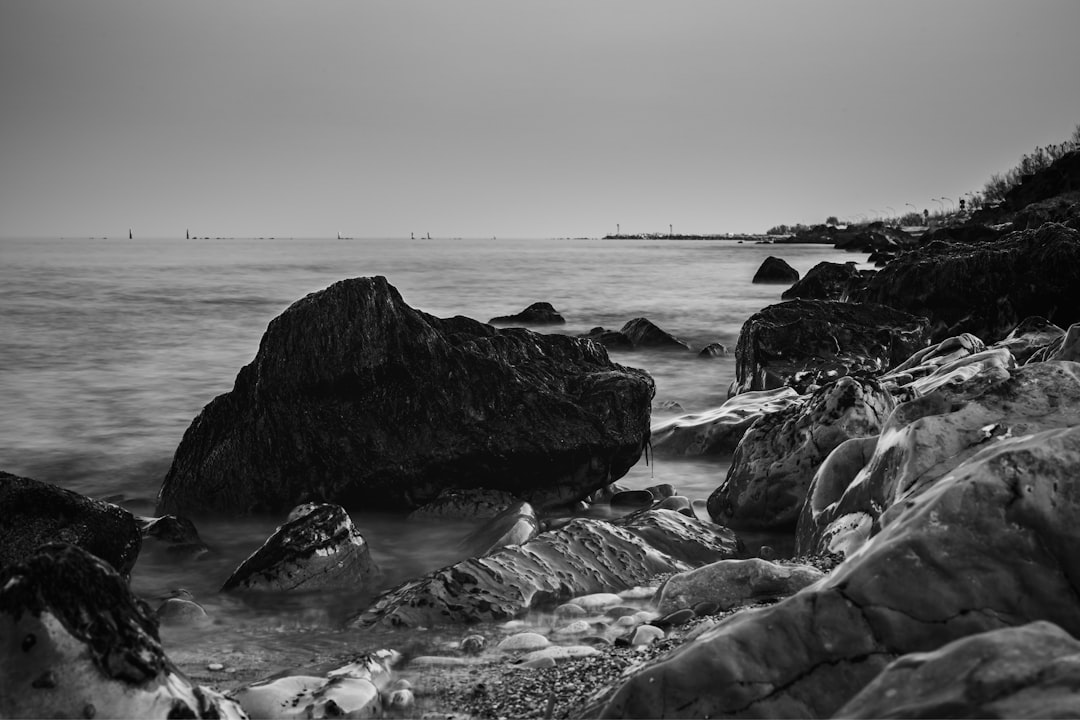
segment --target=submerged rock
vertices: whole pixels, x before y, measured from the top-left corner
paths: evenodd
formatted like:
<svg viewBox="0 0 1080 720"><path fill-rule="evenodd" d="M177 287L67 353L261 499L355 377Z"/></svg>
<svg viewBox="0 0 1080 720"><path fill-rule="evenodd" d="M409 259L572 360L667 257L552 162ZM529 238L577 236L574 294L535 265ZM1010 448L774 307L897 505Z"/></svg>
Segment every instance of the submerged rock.
<svg viewBox="0 0 1080 720"><path fill-rule="evenodd" d="M894 661L836 713L835 718L942 718L946 717L987 718L1043 718L1080 716L1080 642L1051 622L1038 621L1018 627L993 630L956 640L932 652L907 654Z"/></svg>
<svg viewBox="0 0 1080 720"><path fill-rule="evenodd" d="M468 559L406 583L380 597L369 609L352 620L354 625L370 626L412 627L511 619L534 607L554 606L580 595L624 590L642 584L657 574L685 570L703 563L734 556L739 544L732 531L667 510L648 510L614 522L583 518L577 519L560 529L546 532L526 544L506 547L483 557Z"/></svg>
<svg viewBox="0 0 1080 720"><path fill-rule="evenodd" d="M575 501L622 476L636 462L646 442L653 384L647 373L613 364L600 346L561 335L542 335L519 328L500 329L463 317L439 319L408 307L384 277L347 279L297 301L269 324L254 361L240 370L233 390L208 404L186 432L159 493L159 512L280 512L306 501L333 502L351 508L411 510L430 502L444 489L481 487L509 492L541 509Z"/></svg>
<svg viewBox="0 0 1080 720"><path fill-rule="evenodd" d="M751 282L757 284L764 283L791 284L797 282L800 278L799 273L784 260L770 255L760 265Z"/></svg>
<svg viewBox="0 0 1080 720"><path fill-rule="evenodd" d="M75 545L55 544L42 546L22 563L0 569L0 675L3 679L3 690L0 694L0 717L235 718L247 717L234 703L186 678L167 658L160 643L157 623L149 607L131 594L124 579L107 563Z"/></svg>
<svg viewBox="0 0 1080 720"><path fill-rule="evenodd" d="M189 518L166 515L159 517L138 517L142 538L145 545L160 545L171 555L194 559L201 558L210 552L208 546L202 541L194 524Z"/></svg>
<svg viewBox="0 0 1080 720"><path fill-rule="evenodd" d="M928 343L928 321L881 305L818 300L794 300L770 306L751 316L743 325L736 349L736 379L728 395L791 386L801 393L846 375L879 374L902 362Z"/></svg>
<svg viewBox="0 0 1080 720"><path fill-rule="evenodd" d="M804 402L762 417L751 426L739 444L726 477L708 498L708 511L715 521L735 529L782 529L795 527L816 471L832 450L849 438L876 435L895 405L892 395L874 380L845 377L818 390Z"/></svg>
<svg viewBox="0 0 1080 720"><path fill-rule="evenodd" d="M25 560L45 544L61 542L76 545L106 561L122 575L127 577L135 564L142 544L139 523L131 513L111 503L95 500L48 483L0 472L0 569Z"/></svg>
<svg viewBox="0 0 1080 720"><path fill-rule="evenodd" d="M664 455L682 455L687 456L729 454L733 452L748 429L759 418L779 411L803 401L804 397L789 386L770 390L747 392L733 397L717 408L699 413L689 414L663 421L654 425L651 432L651 442L654 452Z"/></svg>
<svg viewBox="0 0 1080 720"><path fill-rule="evenodd" d="M326 504L303 505L257 550L236 569L222 587L222 591L279 591L363 588L380 572L371 557L367 542L341 506Z"/></svg>
<svg viewBox="0 0 1080 720"><path fill-rule="evenodd" d="M1080 502L1073 479L1080 474L1080 426L1042 432L993 444L942 479L886 514L880 533L818 583L773 606L731 616L692 641L639 670L583 714L589 717L829 717L855 696L895 658L906 653L932 651L964 636L1040 620L1052 621L1074 636L1080 633L1080 601L1071 579L1080 576L1080 543L1075 528Z"/></svg>
<svg viewBox="0 0 1080 720"><path fill-rule="evenodd" d="M489 324L517 324L538 325L565 324L565 320L549 302L537 302L530 305L520 312L514 315L495 317L489 320Z"/></svg>

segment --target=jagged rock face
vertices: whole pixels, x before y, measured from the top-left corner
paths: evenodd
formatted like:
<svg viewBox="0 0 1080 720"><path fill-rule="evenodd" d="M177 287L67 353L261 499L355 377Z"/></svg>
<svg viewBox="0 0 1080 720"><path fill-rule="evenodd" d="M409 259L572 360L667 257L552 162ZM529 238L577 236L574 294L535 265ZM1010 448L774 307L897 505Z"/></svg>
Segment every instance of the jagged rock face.
<svg viewBox="0 0 1080 720"><path fill-rule="evenodd" d="M0 472L0 569L21 562L36 552L38 547L49 543L62 542L79 546L109 563L126 578L137 560L142 543L139 524L132 514L113 504L95 500L44 482Z"/></svg>
<svg viewBox="0 0 1080 720"><path fill-rule="evenodd" d="M751 316L743 325L736 348L736 378L728 395L733 395L751 390L766 390L788 385L802 393L845 375L879 374L903 361L928 343L927 320L879 305L821 300L794 300L767 307Z"/></svg>
<svg viewBox="0 0 1080 720"><path fill-rule="evenodd" d="M537 302L530 305L519 313L508 316L500 316L492 318L488 323L495 324L519 324L538 325L565 324L565 320L549 302Z"/></svg>
<svg viewBox="0 0 1080 720"><path fill-rule="evenodd" d="M298 507L267 541L238 567L223 585L222 591L301 591L362 588L380 573L371 557L368 544L342 507L330 504L313 504Z"/></svg>
<svg viewBox="0 0 1080 720"><path fill-rule="evenodd" d="M1004 337L1023 319L1030 316L1040 316L1062 327L1080 321L1080 306L1075 299L1080 282L1080 232L1061 225L1047 224L1037 229L1011 233L998 240L974 245L936 242L904 254L868 280L862 288L852 293L852 300L885 304L904 311L929 318L931 335L935 341L967 331L991 343Z"/></svg>
<svg viewBox="0 0 1080 720"><path fill-rule="evenodd" d="M843 263L821 262L810 269L803 278L794 283L791 287L784 291L781 296L782 300L803 299L841 300L848 291L850 287L861 275L854 262Z"/></svg>
<svg viewBox="0 0 1080 720"><path fill-rule="evenodd" d="M110 565L75 545L57 544L43 546L23 563L0 570L0 670L4 691L0 693L0 717L45 717L234 718L245 717L236 705L214 692L195 685L169 662L160 645L157 624L149 607L130 593L126 583Z"/></svg>
<svg viewBox="0 0 1080 720"><path fill-rule="evenodd" d="M505 547L486 556L468 559L407 583L381 596L371 607L353 620L353 624L366 626L411 627L512 619L532 607L555 605L581 595L603 592L618 592L644 583L657 574L682 571L704 563L734 556L740 546L732 531L691 518L671 510L648 510L614 522L580 518L559 529L547 532L524 544Z"/></svg>
<svg viewBox="0 0 1080 720"><path fill-rule="evenodd" d="M740 441L725 480L708 498L707 507L712 518L719 523L737 529L794 529L816 471L831 451L849 438L876 435L894 407L893 397L874 380L845 377L818 390L807 401L762 417L753 424Z"/></svg>
<svg viewBox="0 0 1080 720"><path fill-rule="evenodd" d="M800 276L798 272L782 259L770 255L763 262L756 272L752 280L754 284L765 283L788 284L797 282Z"/></svg>
<svg viewBox="0 0 1080 720"><path fill-rule="evenodd" d="M1074 589L1080 576L1080 544L1075 529L1080 500L1074 479L1080 474L1080 427L1047 431L994 444L893 512L877 536L817 584L774 606L736 615L636 673L585 714L590 717L829 717L859 692L895 658L906 653L932 651L956 639L991 630L1045 619L1074 635L1080 633L1080 599Z"/></svg>
<svg viewBox="0 0 1080 720"><path fill-rule="evenodd" d="M646 442L653 385L647 373L613 364L599 345L559 335L540 335L524 329L498 329L463 317L439 319L410 308L383 277L344 280L295 303L269 325L254 361L239 372L233 390L208 404L186 432L159 493L159 512L282 512L304 501L333 502L349 508L414 509L434 499L443 489L477 487L506 490L543 508L577 500L623 475L636 462Z"/></svg>
<svg viewBox="0 0 1080 720"><path fill-rule="evenodd" d="M1080 425L1080 364L1069 362L1045 362L1009 369L997 367L955 384L943 384L935 391L899 405L884 424L879 438L864 467L852 474L857 458L851 457L839 471L833 464L823 465L815 480L798 527L796 550L800 553L843 551L849 554L879 529L883 512L924 491L972 455L1005 438L1027 435L1054 428ZM1006 350L996 350L1002 354L1011 359Z"/></svg>
<svg viewBox="0 0 1080 720"><path fill-rule="evenodd" d="M943 718L948 717L1027 718L1076 717L1080 714L1080 642L1056 625L1042 620L1019 627L994 630L957 640L933 652L905 655L893 662L876 678L837 712L836 718Z"/></svg>
<svg viewBox="0 0 1080 720"><path fill-rule="evenodd" d="M646 318L635 318L625 323L619 332L628 337L635 348L643 348L681 350L689 350L689 346L672 335L657 326Z"/></svg>
<svg viewBox="0 0 1080 720"><path fill-rule="evenodd" d="M758 558L723 560L672 576L661 588L657 611L662 615L705 602L715 603L721 611L753 602L789 597L825 576L820 570L807 565L781 565Z"/></svg>
<svg viewBox="0 0 1080 720"><path fill-rule="evenodd" d="M984 351L986 347L979 338L969 334L963 334L940 342L917 352L901 364L891 369L878 379L887 386L897 388L907 386L916 380L939 373L942 367Z"/></svg>
<svg viewBox="0 0 1080 720"><path fill-rule="evenodd" d="M679 456L720 455L733 453L742 437L754 422L765 415L775 413L800 402L805 398L789 387L763 391L751 391L731 398L718 408L704 412L685 415L661 422L653 426L651 433L653 451L660 454Z"/></svg>

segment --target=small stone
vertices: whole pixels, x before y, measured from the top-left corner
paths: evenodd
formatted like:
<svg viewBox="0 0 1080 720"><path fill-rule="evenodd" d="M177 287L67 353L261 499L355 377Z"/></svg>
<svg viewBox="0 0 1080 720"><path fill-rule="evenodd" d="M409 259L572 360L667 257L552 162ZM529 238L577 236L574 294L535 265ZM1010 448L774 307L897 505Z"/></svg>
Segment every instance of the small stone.
<svg viewBox="0 0 1080 720"><path fill-rule="evenodd" d="M610 504L613 508L632 509L652 506L654 500L654 496L649 490L628 490L617 493L611 498Z"/></svg>
<svg viewBox="0 0 1080 720"><path fill-rule="evenodd" d="M654 500L662 500L676 495L677 492L673 485L666 483L648 487L647 489L653 496Z"/></svg>
<svg viewBox="0 0 1080 720"><path fill-rule="evenodd" d="M462 639L459 646L461 651L472 655L476 655L483 651L486 645L486 639L481 635L475 634L466 637Z"/></svg>
<svg viewBox="0 0 1080 720"><path fill-rule="evenodd" d="M581 607L587 612L600 612L610 607L620 604L623 599L618 595L611 593L593 593L595 594L586 595L575 598L571 603Z"/></svg>
<svg viewBox="0 0 1080 720"><path fill-rule="evenodd" d="M522 620L511 620L504 623L501 627L505 630L510 631L514 631L519 630L528 626L528 623Z"/></svg>
<svg viewBox="0 0 1080 720"><path fill-rule="evenodd" d="M412 708L415 703L415 698L413 692L409 689L398 689L391 692L387 701L387 708L394 710L406 710Z"/></svg>
<svg viewBox="0 0 1080 720"><path fill-rule="evenodd" d="M181 625L193 625L205 623L209 620L207 613L199 604L191 600L178 597L172 597L163 601L157 610L158 619L164 625L176 626Z"/></svg>
<svg viewBox="0 0 1080 720"><path fill-rule="evenodd" d="M411 659L410 665L420 667L457 666L461 666L473 664L476 661L465 658L442 656L419 656Z"/></svg>
<svg viewBox="0 0 1080 720"><path fill-rule="evenodd" d="M616 620L616 625L622 627L631 627L639 624L638 620L634 616L630 615L626 615L621 617Z"/></svg>
<svg viewBox="0 0 1080 720"><path fill-rule="evenodd" d="M215 672L224 670L224 664L216 662L212 662L207 664L207 669L211 671L215 671Z"/></svg>
<svg viewBox="0 0 1080 720"><path fill-rule="evenodd" d="M608 609L604 612L606 616L614 619L627 615L632 615L640 609L639 607L633 607L625 605L618 605Z"/></svg>
<svg viewBox="0 0 1080 720"><path fill-rule="evenodd" d="M659 613L647 610L643 610L636 613L634 616L637 621L641 623L648 623L659 617Z"/></svg>
<svg viewBox="0 0 1080 720"><path fill-rule="evenodd" d="M652 625L640 625L634 633L630 642L635 646L650 645L660 639L664 638L665 634L663 630Z"/></svg>
<svg viewBox="0 0 1080 720"><path fill-rule="evenodd" d="M555 608L555 617L566 618L575 618L584 617L587 613L585 609L579 605L574 603L565 603Z"/></svg>
<svg viewBox="0 0 1080 720"><path fill-rule="evenodd" d="M657 587L641 586L637 586L623 591L618 594L621 599L626 600L649 600L653 598L657 591Z"/></svg>
<svg viewBox="0 0 1080 720"><path fill-rule="evenodd" d="M652 621L652 625L662 628L674 627L687 623L696 616L695 610L688 608L679 609Z"/></svg>
<svg viewBox="0 0 1080 720"><path fill-rule="evenodd" d="M582 620L577 620L567 625L557 629L553 632L560 635L580 635L590 632L592 628L588 621Z"/></svg>
<svg viewBox="0 0 1080 720"><path fill-rule="evenodd" d="M772 560L776 557L776 553L775 549L771 546L767 545L762 545L759 550L758 554L760 558L767 560Z"/></svg>
<svg viewBox="0 0 1080 720"><path fill-rule="evenodd" d="M544 636L537 633L525 632L510 636L501 641L496 649L503 652L524 651L530 651L545 648L551 645L550 640Z"/></svg>
<svg viewBox="0 0 1080 720"><path fill-rule="evenodd" d="M696 615L700 617L715 614L719 609L719 604L712 601L704 601L694 605L693 610Z"/></svg>
<svg viewBox="0 0 1080 720"><path fill-rule="evenodd" d="M555 667L557 663L553 657L547 656L538 657L523 661L517 666L533 669L537 669Z"/></svg>

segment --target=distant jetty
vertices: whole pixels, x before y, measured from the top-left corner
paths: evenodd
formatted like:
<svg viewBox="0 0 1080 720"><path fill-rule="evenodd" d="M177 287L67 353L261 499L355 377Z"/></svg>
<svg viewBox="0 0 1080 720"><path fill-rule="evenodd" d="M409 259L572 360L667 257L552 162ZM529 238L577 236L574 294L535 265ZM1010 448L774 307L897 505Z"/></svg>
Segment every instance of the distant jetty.
<svg viewBox="0 0 1080 720"><path fill-rule="evenodd" d="M727 240L760 241L770 239L766 234L737 234L729 233L707 234L682 234L660 233L647 233L625 234L619 233L605 235L601 239L662 240Z"/></svg>

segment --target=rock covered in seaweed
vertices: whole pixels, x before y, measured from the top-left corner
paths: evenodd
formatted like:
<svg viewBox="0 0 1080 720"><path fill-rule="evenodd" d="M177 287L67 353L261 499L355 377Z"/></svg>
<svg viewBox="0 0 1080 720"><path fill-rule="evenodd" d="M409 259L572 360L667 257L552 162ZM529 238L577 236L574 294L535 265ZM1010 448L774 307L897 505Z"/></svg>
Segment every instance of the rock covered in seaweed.
<svg viewBox="0 0 1080 720"><path fill-rule="evenodd" d="M560 529L545 532L527 543L503 548L482 557L468 559L406 583L380 597L373 605L354 619L353 624L410 627L511 619L533 607L552 606L576 596L602 592L615 592L639 585L658 574L679 571L736 554L740 545L731 530L691 518L672 510L647 510L614 522L579 517Z"/></svg>
<svg viewBox="0 0 1080 720"><path fill-rule="evenodd" d="M803 299L842 300L848 292L850 288L861 276L855 262L835 263L825 261L814 266L781 295L782 300Z"/></svg>
<svg viewBox="0 0 1080 720"><path fill-rule="evenodd" d="M362 588L379 575L379 569L371 558L368 544L342 507L331 504L306 504L295 509L284 524L257 550L238 567L223 585L222 591L299 591Z"/></svg>
<svg viewBox="0 0 1080 720"><path fill-rule="evenodd" d="M576 501L621 476L636 462L646 442L653 385L647 373L613 364L599 345L560 335L542 335L523 329L501 329L463 317L439 319L410 308L384 277L347 279L299 300L269 324L254 361L240 370L233 390L208 404L186 432L159 493L159 512L280 512L306 501L333 502L351 508L411 510L433 500L443 489L477 487L505 490L542 508Z"/></svg>
<svg viewBox="0 0 1080 720"><path fill-rule="evenodd" d="M48 483L0 472L0 569L25 560L41 546L49 543L62 542L79 546L109 563L122 575L127 577L135 564L142 544L139 523L131 513L111 503L95 500Z"/></svg>
<svg viewBox="0 0 1080 720"><path fill-rule="evenodd" d="M0 694L0 717L38 717L241 718L246 717L236 704L190 681L167 659L159 640L157 623L149 607L130 593L127 584L109 564L77 546L65 544L45 545L23 563L0 569L0 673L5 689Z"/></svg>
<svg viewBox="0 0 1080 720"><path fill-rule="evenodd" d="M793 300L769 306L751 316L743 325L736 348L736 379L728 394L733 395L752 390L766 390L788 385L801 393L846 375L879 374L903 361L928 343L928 322L923 318L880 305L822 300Z"/></svg>

